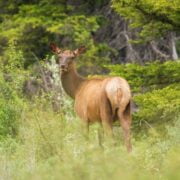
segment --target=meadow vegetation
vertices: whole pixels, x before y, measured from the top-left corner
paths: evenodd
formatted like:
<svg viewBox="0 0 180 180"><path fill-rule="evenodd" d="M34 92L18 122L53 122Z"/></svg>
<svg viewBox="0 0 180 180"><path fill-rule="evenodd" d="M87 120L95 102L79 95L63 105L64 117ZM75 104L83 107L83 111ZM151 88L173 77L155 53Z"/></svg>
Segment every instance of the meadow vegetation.
<svg viewBox="0 0 180 180"><path fill-rule="evenodd" d="M99 145L98 134L99 125L95 124L90 127L89 141L83 136L82 127L78 118L73 111L73 101L66 96L62 99L63 107L58 113L53 111L49 97L46 92L30 100L24 96L22 90L24 80L27 79L32 69L22 71L20 63L13 64L10 58L15 58L20 62L22 57L17 52L17 56L10 54L9 62L1 72L0 81L0 108L0 164L1 168L0 173L1 179L95 179L117 179L121 178L126 179L180 179L180 172L179 174L180 163L179 152L180 148L180 134L179 130L180 126L180 87L178 82L180 77L178 69L180 63L170 61L162 64L158 62L146 64L145 66L133 64L106 66L110 71L110 75L118 75L126 78L130 82L134 96L134 101L138 106L138 111L133 114L133 152L130 154L127 153L123 144L121 129L117 123L114 128L115 140L115 145L104 136L102 146ZM9 53L13 53L13 47ZM21 74L17 73L21 70Z"/></svg>

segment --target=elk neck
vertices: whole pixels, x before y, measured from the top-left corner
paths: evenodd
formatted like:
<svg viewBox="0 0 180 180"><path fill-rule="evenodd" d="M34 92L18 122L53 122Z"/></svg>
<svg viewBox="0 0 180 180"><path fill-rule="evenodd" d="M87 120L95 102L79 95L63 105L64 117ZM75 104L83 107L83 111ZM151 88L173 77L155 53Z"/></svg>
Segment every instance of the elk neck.
<svg viewBox="0 0 180 180"><path fill-rule="evenodd" d="M74 99L76 94L76 93L81 85L86 79L80 75L79 74L76 69L76 66L74 61L70 66L68 72L62 72L61 77L61 79L62 85L65 91L68 95Z"/></svg>

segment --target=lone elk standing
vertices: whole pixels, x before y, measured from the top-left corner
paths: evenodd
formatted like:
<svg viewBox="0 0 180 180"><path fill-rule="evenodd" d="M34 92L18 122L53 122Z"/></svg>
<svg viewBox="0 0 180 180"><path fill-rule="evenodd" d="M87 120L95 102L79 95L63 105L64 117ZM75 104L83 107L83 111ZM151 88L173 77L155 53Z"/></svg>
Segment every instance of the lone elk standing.
<svg viewBox="0 0 180 180"><path fill-rule="evenodd" d="M100 79L95 78L87 79L79 75L76 69L74 59L82 53L84 52L85 48L80 48L73 51L69 50L63 50L58 47L54 44L51 44L51 48L54 53L57 54L59 62L61 73L61 79L63 87L67 94L72 97L75 101L75 110L78 115L82 120L88 130L90 123L98 122L102 123L104 130L107 134L112 136L113 132L112 131L112 125L115 120L119 120L123 130L124 136L124 140L128 151L132 150L130 133L131 119L131 95L130 88L126 80L120 77L108 77Z"/></svg>

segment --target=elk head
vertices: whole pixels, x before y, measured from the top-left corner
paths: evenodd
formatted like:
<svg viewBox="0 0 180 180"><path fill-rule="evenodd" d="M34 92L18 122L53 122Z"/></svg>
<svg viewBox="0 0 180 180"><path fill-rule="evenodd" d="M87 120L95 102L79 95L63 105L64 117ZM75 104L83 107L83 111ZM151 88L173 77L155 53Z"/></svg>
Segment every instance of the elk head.
<svg viewBox="0 0 180 180"><path fill-rule="evenodd" d="M57 46L54 44L50 44L51 49L58 57L58 63L60 67L60 68L63 73L68 72L75 58L81 54L85 51L85 47L81 47L73 51L69 50L65 50L61 49Z"/></svg>

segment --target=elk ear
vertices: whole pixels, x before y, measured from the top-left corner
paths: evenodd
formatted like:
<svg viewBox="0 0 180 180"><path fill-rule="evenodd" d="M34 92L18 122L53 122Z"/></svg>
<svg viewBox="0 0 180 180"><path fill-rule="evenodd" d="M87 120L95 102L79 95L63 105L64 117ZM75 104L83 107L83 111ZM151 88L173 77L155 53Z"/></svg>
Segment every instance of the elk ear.
<svg viewBox="0 0 180 180"><path fill-rule="evenodd" d="M73 51L74 55L77 56L85 52L86 50L87 49L83 46Z"/></svg>
<svg viewBox="0 0 180 180"><path fill-rule="evenodd" d="M53 52L57 54L60 54L62 51L56 44L52 43L51 42L50 47L52 51Z"/></svg>

